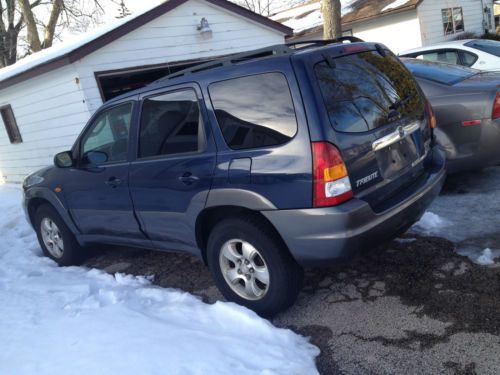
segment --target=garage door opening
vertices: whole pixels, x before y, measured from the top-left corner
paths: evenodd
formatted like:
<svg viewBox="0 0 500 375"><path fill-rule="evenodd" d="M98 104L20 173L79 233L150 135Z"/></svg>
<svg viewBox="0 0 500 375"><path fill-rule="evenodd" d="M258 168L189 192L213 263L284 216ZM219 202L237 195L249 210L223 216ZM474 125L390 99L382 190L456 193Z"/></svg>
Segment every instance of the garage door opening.
<svg viewBox="0 0 500 375"><path fill-rule="evenodd" d="M188 63L150 67L135 68L124 70L95 73L97 83L101 93L102 100L105 102L115 97L145 86L152 82L168 75L210 60L192 61Z"/></svg>

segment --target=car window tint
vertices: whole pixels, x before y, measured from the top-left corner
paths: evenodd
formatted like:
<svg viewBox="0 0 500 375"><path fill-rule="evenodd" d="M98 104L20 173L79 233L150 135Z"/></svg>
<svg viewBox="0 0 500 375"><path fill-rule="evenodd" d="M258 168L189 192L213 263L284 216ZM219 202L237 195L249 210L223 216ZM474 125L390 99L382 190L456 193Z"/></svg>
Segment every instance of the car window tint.
<svg viewBox="0 0 500 375"><path fill-rule="evenodd" d="M139 158L152 157L156 156L187 153L199 151L200 147L204 140L204 134L202 130L202 124L198 102L196 94L193 90L189 89L169 93L157 96L146 98L143 102L140 125L139 146L139 150L138 154Z"/></svg>
<svg viewBox="0 0 500 375"><path fill-rule="evenodd" d="M392 55L381 56L378 52L364 52L334 59L335 67L324 61L315 65L314 70L331 123L336 130L344 132L362 132L374 129L402 116L410 115L419 109L422 114L423 106L417 84L411 75L398 60Z"/></svg>
<svg viewBox="0 0 500 375"><path fill-rule="evenodd" d="M127 103L105 111L98 116L83 137L81 146L83 160L87 154L92 151L104 153L106 157L107 162L127 161L128 144L132 107L132 103Z"/></svg>
<svg viewBox="0 0 500 375"><path fill-rule="evenodd" d="M447 63L450 64L458 65L460 61L459 62L459 57L457 52L453 51L433 51L435 52L423 53L419 55L420 59L427 61Z"/></svg>
<svg viewBox="0 0 500 375"><path fill-rule="evenodd" d="M477 61L478 57L478 56L472 53L464 51L459 52L461 53L463 64L468 67L470 67Z"/></svg>
<svg viewBox="0 0 500 375"><path fill-rule="evenodd" d="M474 69L462 66L427 62L420 61L404 60L404 63L409 70L417 77L423 78L447 85L452 85L460 82L478 73L478 71Z"/></svg>
<svg viewBox="0 0 500 375"><path fill-rule="evenodd" d="M465 46L472 48L500 57L500 42L491 40L474 40L466 43L465 42Z"/></svg>
<svg viewBox="0 0 500 375"><path fill-rule="evenodd" d="M210 96L221 131L226 142L231 149L247 149L278 145L285 143L291 139L297 132L297 124L292 99L287 81L284 75L280 73L267 73L227 80L211 84L209 88Z"/></svg>

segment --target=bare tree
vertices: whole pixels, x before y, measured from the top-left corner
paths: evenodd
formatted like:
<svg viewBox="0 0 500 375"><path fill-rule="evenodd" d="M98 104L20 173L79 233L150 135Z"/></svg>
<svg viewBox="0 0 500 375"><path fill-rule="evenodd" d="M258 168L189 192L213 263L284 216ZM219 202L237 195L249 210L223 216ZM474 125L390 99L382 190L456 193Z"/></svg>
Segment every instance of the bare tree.
<svg viewBox="0 0 500 375"><path fill-rule="evenodd" d="M118 11L119 12L118 16L115 17L118 18L118 19L126 17L130 15L131 15L131 13L129 9L127 7L124 0L120 0L118 6L119 6Z"/></svg>
<svg viewBox="0 0 500 375"><path fill-rule="evenodd" d="M104 10L98 0L0 0L0 67L8 66L15 63L20 55L23 56L50 47L64 29L79 32L85 31L91 26L97 24ZM114 0L101 0L105 2Z"/></svg>
<svg viewBox="0 0 500 375"><path fill-rule="evenodd" d="M342 36L341 17L341 4L340 0L323 0L321 7L322 12L324 21L324 30L323 35L324 39L333 39L338 38Z"/></svg>
<svg viewBox="0 0 500 375"><path fill-rule="evenodd" d="M239 5L248 9L254 12L255 13L266 16L270 16L272 12L272 6L275 1L273 0L236 0L238 1L234 1Z"/></svg>

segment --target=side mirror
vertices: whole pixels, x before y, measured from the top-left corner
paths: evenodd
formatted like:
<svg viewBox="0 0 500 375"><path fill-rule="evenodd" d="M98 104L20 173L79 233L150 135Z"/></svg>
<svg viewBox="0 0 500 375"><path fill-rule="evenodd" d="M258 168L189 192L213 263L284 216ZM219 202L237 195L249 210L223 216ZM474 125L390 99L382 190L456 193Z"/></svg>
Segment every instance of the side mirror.
<svg viewBox="0 0 500 375"><path fill-rule="evenodd" d="M72 155L70 151L65 151L59 153L55 155L54 159L54 163L56 167L63 168L68 168L72 167L74 163L73 162Z"/></svg>
<svg viewBox="0 0 500 375"><path fill-rule="evenodd" d="M104 163L108 161L108 157L107 153L100 151L90 151L86 153L85 153L83 157L83 161L87 164L94 165L99 165Z"/></svg>

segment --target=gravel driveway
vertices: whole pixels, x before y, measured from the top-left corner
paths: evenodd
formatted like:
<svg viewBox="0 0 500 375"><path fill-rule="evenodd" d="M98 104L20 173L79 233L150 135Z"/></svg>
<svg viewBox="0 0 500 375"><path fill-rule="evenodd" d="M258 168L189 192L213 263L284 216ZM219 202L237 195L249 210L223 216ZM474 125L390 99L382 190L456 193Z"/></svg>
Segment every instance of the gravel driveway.
<svg viewBox="0 0 500 375"><path fill-rule="evenodd" d="M292 308L273 319L275 326L287 327L310 338L323 351L318 358L318 368L321 374L500 374L500 266L483 267L454 252L457 245L443 238L408 234L402 238L358 257L348 264L328 269L306 269L305 286L296 303ZM103 269L111 273L122 272L140 275L154 275L154 283L163 287L179 288L199 296L209 303L222 298L214 285L208 272L198 259L184 255L115 248L101 250L89 260L86 265ZM487 172L457 175L449 179L443 193L447 200L454 196L462 202L466 194L473 191L477 200L477 194L500 194L500 167ZM500 217L493 215L497 222L485 221L484 226L499 228ZM485 201L482 210L499 210ZM471 212L470 220L475 220L476 216Z"/></svg>

